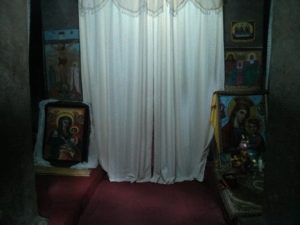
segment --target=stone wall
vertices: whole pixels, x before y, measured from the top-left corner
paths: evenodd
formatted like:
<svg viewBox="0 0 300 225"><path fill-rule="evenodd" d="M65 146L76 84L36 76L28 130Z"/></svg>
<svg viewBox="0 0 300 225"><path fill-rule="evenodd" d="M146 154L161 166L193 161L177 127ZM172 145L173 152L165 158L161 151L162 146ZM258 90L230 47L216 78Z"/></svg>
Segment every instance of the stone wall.
<svg viewBox="0 0 300 225"><path fill-rule="evenodd" d="M36 196L34 185L33 156L31 126L30 97L28 62L28 25L27 20L28 16L27 1L21 0L1 0L0 7L0 53L1 57L0 64L0 113L1 141L0 184L0 225L25 225L33 224L37 215Z"/></svg>
<svg viewBox="0 0 300 225"><path fill-rule="evenodd" d="M300 1L296 0L278 0L273 2L273 15L272 38L271 57L270 78L269 113L269 148L266 156L267 158L265 183L266 195L266 214L270 225L300 225L300 219L299 211L300 207L300 181L299 177L300 149L300 99L300 47L299 43L300 37Z"/></svg>
<svg viewBox="0 0 300 225"><path fill-rule="evenodd" d="M41 5L42 21L43 30L49 30L70 29L74 29L79 27L78 4L78 0L39 0L41 1Z"/></svg>

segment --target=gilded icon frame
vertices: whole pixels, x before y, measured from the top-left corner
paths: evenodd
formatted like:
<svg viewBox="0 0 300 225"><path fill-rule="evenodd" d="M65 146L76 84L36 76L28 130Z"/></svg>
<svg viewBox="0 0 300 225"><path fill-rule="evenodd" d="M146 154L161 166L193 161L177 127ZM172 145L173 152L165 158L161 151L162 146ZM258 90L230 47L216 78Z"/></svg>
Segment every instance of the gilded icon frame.
<svg viewBox="0 0 300 225"><path fill-rule="evenodd" d="M218 143L219 149L217 149L217 156L216 158L218 167L226 170L238 172L251 172L261 170L264 168L259 168L259 163L264 163L264 156L266 148L267 136L267 124L268 114L267 91L236 92L228 91L216 91L217 99L217 105L218 111L217 115L218 127L218 132L219 136L215 137ZM242 147L242 135L244 135L247 146L247 155L251 156L249 163L251 163L248 168L242 168L234 164L234 156L239 156ZM236 128L234 115L235 116L240 108L246 110L246 114L238 129ZM254 145L256 136L258 138L260 145ZM253 130L254 124L256 128L254 137Z"/></svg>
<svg viewBox="0 0 300 225"><path fill-rule="evenodd" d="M256 24L254 21L232 21L231 24L231 40L234 42L251 42L255 40Z"/></svg>
<svg viewBox="0 0 300 225"><path fill-rule="evenodd" d="M60 101L56 102L52 102L45 105L45 118L43 152L43 158L53 164L57 165L66 166L85 161L87 161L88 151L89 125L90 127L89 109L86 104L79 102L65 102Z"/></svg>

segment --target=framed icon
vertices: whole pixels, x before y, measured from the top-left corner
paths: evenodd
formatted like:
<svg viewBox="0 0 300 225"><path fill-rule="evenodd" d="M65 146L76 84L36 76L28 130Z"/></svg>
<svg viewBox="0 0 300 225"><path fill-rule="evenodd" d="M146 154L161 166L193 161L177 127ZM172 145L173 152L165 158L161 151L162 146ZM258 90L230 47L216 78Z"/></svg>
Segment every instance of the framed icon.
<svg viewBox="0 0 300 225"><path fill-rule="evenodd" d="M218 100L218 121L219 137L216 137L220 147L217 158L219 166L227 169L236 173L245 173L245 174L259 171L262 172L261 164L264 160L266 137L267 109L267 95L265 91L244 93L240 92L226 92L216 92Z"/></svg>
<svg viewBox="0 0 300 225"><path fill-rule="evenodd" d="M250 42L255 40L255 22L253 21L235 21L231 22L231 40L234 42Z"/></svg>
<svg viewBox="0 0 300 225"><path fill-rule="evenodd" d="M80 54L79 33L79 29L70 29L68 30L62 30L44 31L44 58L45 68L46 94L48 98L52 98L65 101L69 100L76 101L82 101L82 91L80 65Z"/></svg>
<svg viewBox="0 0 300 225"><path fill-rule="evenodd" d="M68 102L62 102L58 102L48 103L45 107L45 129L44 133L43 156L44 159L54 164L67 165L75 164L79 162L86 161L87 159L88 152L87 152L89 132L89 111L88 106L82 103Z"/></svg>
<svg viewBox="0 0 300 225"><path fill-rule="evenodd" d="M253 91L256 90L262 90L264 86L265 80L263 69L263 62L262 49L258 48L249 48L243 49L233 48L225 49L225 88L230 91L241 90Z"/></svg>

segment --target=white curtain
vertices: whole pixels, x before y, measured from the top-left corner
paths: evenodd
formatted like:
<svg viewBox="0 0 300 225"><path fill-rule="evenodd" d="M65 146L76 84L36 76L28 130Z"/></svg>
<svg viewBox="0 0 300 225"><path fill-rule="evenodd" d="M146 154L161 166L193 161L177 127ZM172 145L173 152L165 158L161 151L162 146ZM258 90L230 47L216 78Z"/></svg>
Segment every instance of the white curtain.
<svg viewBox="0 0 300 225"><path fill-rule="evenodd" d="M79 9L81 13L93 13L104 7L108 2L112 2L120 9L127 13L136 15L140 14L145 11L149 14L154 15L161 13L164 7L165 3L167 3L170 11L175 14L183 7L184 7L187 2L191 2L199 9L206 12L214 10L219 10L222 8L223 0L79 0Z"/></svg>
<svg viewBox="0 0 300 225"><path fill-rule="evenodd" d="M216 9L195 7L195 1L187 1L174 8L174 1L154 1L162 3L159 7L149 9L146 0L134 9L118 4L127 1L83 0L79 2L80 11L80 33L82 65L82 74L84 99L92 105L93 122L100 163L107 172L111 181L149 181L163 183L171 183L179 181L196 179L202 181L207 153L207 147L212 136L212 129L209 122L210 108L212 93L223 88L223 22L221 6Z"/></svg>

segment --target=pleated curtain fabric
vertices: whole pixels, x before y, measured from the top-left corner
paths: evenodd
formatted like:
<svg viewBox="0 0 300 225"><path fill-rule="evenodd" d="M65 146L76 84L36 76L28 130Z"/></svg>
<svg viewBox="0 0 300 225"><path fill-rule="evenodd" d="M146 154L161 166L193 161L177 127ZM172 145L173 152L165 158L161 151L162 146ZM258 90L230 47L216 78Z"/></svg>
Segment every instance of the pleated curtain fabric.
<svg viewBox="0 0 300 225"><path fill-rule="evenodd" d="M175 14L183 7L189 2L192 2L197 8L208 12L214 10L218 10L222 9L223 1L221 0L79 0L79 9L81 13L94 13L105 6L108 2L113 3L121 10L130 14L135 14L137 15L145 12L145 11L149 14L155 15L159 14L166 3L168 4L170 12Z"/></svg>
<svg viewBox="0 0 300 225"><path fill-rule="evenodd" d="M210 122L210 105L213 92L217 90L222 90L224 81L223 24L222 6L215 8L201 10L195 5L195 1L188 1L178 6L176 13L170 1L157 1L157 10L145 10L148 1L136 1L142 4L133 8L138 10L129 10L114 1L88 0L85 5L83 0L79 2L80 16L81 65L84 100L91 105L94 132L91 138L95 141L91 147L99 149L99 163L106 170L111 181L117 181L171 183L180 181L197 179L202 182L207 156L207 148L212 136L213 131ZM118 2L136 2L123 0Z"/></svg>

